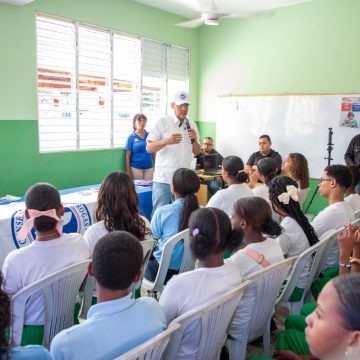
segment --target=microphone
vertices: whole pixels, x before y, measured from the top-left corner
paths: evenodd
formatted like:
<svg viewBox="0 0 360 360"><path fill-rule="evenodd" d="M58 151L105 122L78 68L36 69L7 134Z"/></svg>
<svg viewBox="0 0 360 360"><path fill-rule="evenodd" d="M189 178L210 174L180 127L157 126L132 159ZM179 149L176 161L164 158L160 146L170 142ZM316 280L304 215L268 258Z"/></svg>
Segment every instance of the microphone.
<svg viewBox="0 0 360 360"><path fill-rule="evenodd" d="M185 125L187 130L190 130L191 129L190 124L188 118L186 118L185 121ZM195 140L193 139L191 139L191 144L194 144L195 142Z"/></svg>

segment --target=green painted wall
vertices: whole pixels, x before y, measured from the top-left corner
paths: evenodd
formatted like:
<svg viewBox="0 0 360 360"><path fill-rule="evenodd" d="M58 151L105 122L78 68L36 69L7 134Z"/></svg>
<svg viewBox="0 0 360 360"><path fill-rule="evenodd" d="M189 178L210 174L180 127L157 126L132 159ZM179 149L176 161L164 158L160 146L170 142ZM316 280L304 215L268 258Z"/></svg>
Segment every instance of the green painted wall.
<svg viewBox="0 0 360 360"><path fill-rule="evenodd" d="M190 117L195 118L198 111L197 88L198 30L190 29L181 29L172 25L184 19L180 17L145 6L129 0L36 0L31 4L21 7L0 4L0 76L2 83L0 90L0 160L1 164L0 195L7 194L22 195L31 184L37 181L48 181L61 188L97 183L101 182L105 175L113 170L123 168L124 155L122 150L89 151L45 154L38 154L37 109L36 55L35 12L42 12L134 34L190 48L191 54L191 77L190 90L193 104L191 108Z"/></svg>
<svg viewBox="0 0 360 360"><path fill-rule="evenodd" d="M360 10L360 0L315 0L311 2L280 9L273 17L223 20L219 27L204 27L200 28L199 59L199 120L207 122L201 127L202 132L214 131L214 121L221 121L221 114L217 114L217 99L219 95L264 94L342 93L360 93L360 68L357 63L360 56L360 49L357 45L360 28L358 17ZM325 206L326 202L317 194L308 213L316 213ZM316 187L316 181L311 181L312 188Z"/></svg>

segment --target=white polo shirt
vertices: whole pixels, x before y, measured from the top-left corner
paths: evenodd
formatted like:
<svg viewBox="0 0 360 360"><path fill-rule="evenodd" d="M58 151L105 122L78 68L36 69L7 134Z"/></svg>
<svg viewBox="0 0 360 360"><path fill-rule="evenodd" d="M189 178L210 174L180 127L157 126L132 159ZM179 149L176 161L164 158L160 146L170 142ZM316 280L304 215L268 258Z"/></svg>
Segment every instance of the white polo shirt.
<svg viewBox="0 0 360 360"><path fill-rule="evenodd" d="M192 159L193 158L191 141L188 135L188 130L186 129L185 120L179 128L180 123L179 119L173 115L169 115L160 119L151 130L147 138L147 141L159 141L168 138L171 134L180 133L182 136L182 141L177 144L167 145L156 153L155 168L153 180L157 182L170 184L173 173L180 168L190 168ZM189 119L190 127L194 129L199 137L198 129L195 123Z"/></svg>

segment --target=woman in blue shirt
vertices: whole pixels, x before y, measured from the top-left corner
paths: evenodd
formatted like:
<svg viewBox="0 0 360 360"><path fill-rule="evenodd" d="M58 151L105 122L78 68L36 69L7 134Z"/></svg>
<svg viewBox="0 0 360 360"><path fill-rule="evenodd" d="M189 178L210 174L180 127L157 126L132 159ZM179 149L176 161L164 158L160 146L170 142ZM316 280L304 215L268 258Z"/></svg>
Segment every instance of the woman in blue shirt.
<svg viewBox="0 0 360 360"><path fill-rule="evenodd" d="M128 175L134 178L152 179L154 170L152 154L146 151L146 140L149 133L145 129L147 119L144 114L136 114L133 119L133 127L134 131L128 138L125 146L126 154L126 171Z"/></svg>

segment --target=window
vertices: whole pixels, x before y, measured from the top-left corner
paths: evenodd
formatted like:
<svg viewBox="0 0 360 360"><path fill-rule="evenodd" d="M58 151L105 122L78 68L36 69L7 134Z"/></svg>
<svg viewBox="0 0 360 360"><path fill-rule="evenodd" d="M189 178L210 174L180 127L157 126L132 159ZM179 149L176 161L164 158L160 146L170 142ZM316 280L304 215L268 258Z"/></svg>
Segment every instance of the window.
<svg viewBox="0 0 360 360"><path fill-rule="evenodd" d="M149 120L146 128L150 129L155 121L169 112L168 102L175 91L189 89L189 50L160 42L120 33L107 29L99 28L64 19L55 18L44 15L37 15L38 108L39 116L39 147L41 152L67 151L93 149L104 149L124 146L126 140L132 129L132 119L135 113L143 112Z"/></svg>

